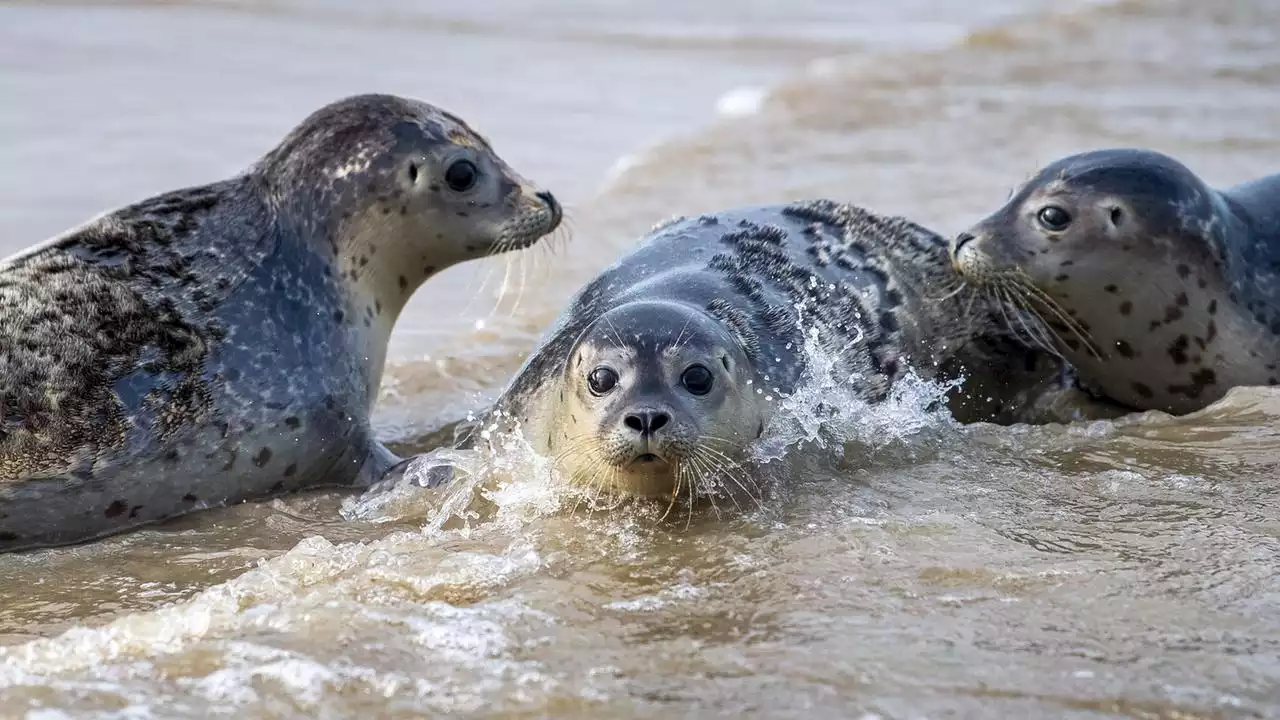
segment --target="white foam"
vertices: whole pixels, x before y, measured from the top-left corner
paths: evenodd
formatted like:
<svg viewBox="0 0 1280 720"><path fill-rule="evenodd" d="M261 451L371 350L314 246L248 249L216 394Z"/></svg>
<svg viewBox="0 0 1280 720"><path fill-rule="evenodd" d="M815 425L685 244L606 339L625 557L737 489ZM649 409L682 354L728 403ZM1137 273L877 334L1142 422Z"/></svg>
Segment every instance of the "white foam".
<svg viewBox="0 0 1280 720"><path fill-rule="evenodd" d="M761 87L742 87L727 92L717 100L715 105L717 114L724 117L744 117L758 114L761 110L768 95L768 89Z"/></svg>

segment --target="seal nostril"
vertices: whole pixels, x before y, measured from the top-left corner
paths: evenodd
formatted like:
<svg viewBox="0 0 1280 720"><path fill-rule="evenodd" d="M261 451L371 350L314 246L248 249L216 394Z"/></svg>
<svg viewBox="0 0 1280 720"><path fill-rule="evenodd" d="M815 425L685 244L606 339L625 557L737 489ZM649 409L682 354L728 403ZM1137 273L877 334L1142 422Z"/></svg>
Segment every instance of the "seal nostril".
<svg viewBox="0 0 1280 720"><path fill-rule="evenodd" d="M548 191L539 191L534 194L545 203L552 214L554 223L558 224L562 217L562 208L552 193Z"/></svg>
<svg viewBox="0 0 1280 720"><path fill-rule="evenodd" d="M641 410L627 415L623 422L629 428L643 435L650 435L669 423L670 417L666 412L651 410Z"/></svg>
<svg viewBox="0 0 1280 720"><path fill-rule="evenodd" d="M967 232L959 233L954 242L954 248L953 252L957 252L967 243L975 239L975 236Z"/></svg>

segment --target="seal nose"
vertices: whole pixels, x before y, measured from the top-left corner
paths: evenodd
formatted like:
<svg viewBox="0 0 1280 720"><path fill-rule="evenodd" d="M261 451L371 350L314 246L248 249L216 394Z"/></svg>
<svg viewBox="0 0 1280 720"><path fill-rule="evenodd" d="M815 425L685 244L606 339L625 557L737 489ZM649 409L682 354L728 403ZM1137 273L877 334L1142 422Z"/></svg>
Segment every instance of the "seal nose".
<svg viewBox="0 0 1280 720"><path fill-rule="evenodd" d="M662 410L645 409L636 411L624 417L624 424L629 428L639 433L643 436L650 436L670 422L670 415Z"/></svg>
<svg viewBox="0 0 1280 720"><path fill-rule="evenodd" d="M539 191L534 194L546 204L552 215L552 228L557 227L561 222L563 215L563 211L561 206L551 192L547 191Z"/></svg>
<svg viewBox="0 0 1280 720"><path fill-rule="evenodd" d="M959 252L962 247L967 243L975 239L974 235L968 232L963 232L957 235L953 243L952 254L954 255Z"/></svg>

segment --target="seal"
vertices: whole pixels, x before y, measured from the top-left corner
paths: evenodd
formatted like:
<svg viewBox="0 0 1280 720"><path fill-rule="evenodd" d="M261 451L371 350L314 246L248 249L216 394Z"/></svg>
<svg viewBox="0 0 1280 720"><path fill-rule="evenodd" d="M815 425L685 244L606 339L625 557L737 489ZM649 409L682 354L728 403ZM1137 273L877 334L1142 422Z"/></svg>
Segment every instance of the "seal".
<svg viewBox="0 0 1280 720"><path fill-rule="evenodd" d="M552 195L525 182L462 120L423 101L370 93L347 98L316 110L243 174L213 184L172 191L108 213L0 263L0 511L0 549L11 550L83 541L189 512L309 487L364 485L400 460L373 439L369 421L393 324L409 296L427 277L462 261L531 245L558 226L562 210Z"/></svg>
<svg viewBox="0 0 1280 720"><path fill-rule="evenodd" d="M1085 386L1131 408L1181 414L1205 408L1236 386L1277 385L1280 372L1280 175L1272 175L1223 190L1214 190L1178 160L1148 149L1102 149L1065 157L1042 169L1001 207L953 239L953 264L968 282L999 300L1027 343L1057 350L1073 365Z"/></svg>
<svg viewBox="0 0 1280 720"><path fill-rule="evenodd" d="M923 378L956 381L947 402L957 419L1011 422L1052 392L1063 368L1056 358L1015 345L991 307L970 297L950 266L946 239L902 218L886 218L854 206L819 200L805 203L743 208L660 224L633 249L580 290L482 420L463 433L458 448L474 448L478 437L516 430L571 483L622 496L700 497L733 486L722 477L744 468L750 444L764 433L784 397L795 392L814 356L807 342L836 363L838 377L849 377L868 404L885 400L894 384L910 371ZM434 487L448 481L453 470L441 465L420 474L411 458L390 472L379 489L404 481Z"/></svg>

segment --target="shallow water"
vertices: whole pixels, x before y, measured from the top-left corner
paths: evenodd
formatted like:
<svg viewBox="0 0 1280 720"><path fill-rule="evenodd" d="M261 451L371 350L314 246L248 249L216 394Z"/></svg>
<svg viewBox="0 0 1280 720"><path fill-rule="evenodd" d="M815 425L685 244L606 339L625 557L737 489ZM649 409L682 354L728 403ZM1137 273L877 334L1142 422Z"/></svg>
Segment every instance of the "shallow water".
<svg viewBox="0 0 1280 720"><path fill-rule="evenodd" d="M907 400L849 421L860 448L839 466L799 471L764 507L656 521L663 508L589 513L535 479L514 453L468 524L443 509L460 492L403 494L378 508L326 493L216 511L90 545L0 558L0 716L195 717L235 713L244 717L465 716L1280 717L1280 394L1242 390L1200 415L1030 428L958 427ZM311 109L345 93L384 89L431 99L473 121L521 172L553 189L569 203L576 231L571 243L456 269L431 280L401 317L376 423L401 450L438 445L439 431L491 398L575 288L661 217L815 195L846 199L953 233L988 210L1040 163L1089 146L1142 145L1179 155L1213 184L1232 184L1280 165L1280 6L1267 0L1158 0L1084 5L1014 0L973 5L926 0L881 4L811 0L786 3L569 2L537 5L505 1L464 7L397 2L359 10L344 2L10 3L0 6L0 253L18 249L113 206L166 188L208 180L241 169Z"/></svg>

